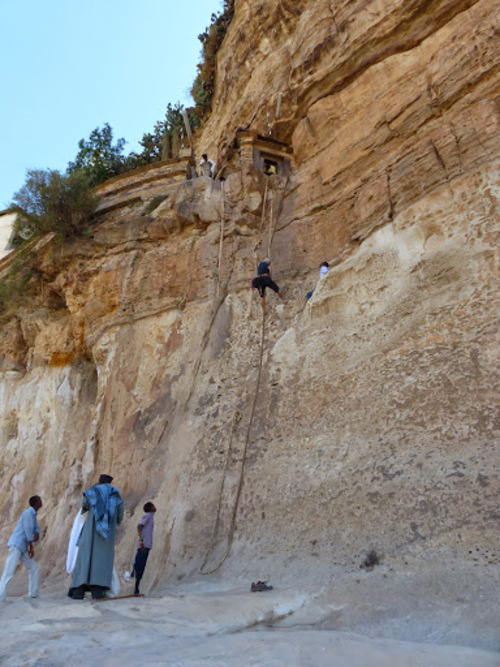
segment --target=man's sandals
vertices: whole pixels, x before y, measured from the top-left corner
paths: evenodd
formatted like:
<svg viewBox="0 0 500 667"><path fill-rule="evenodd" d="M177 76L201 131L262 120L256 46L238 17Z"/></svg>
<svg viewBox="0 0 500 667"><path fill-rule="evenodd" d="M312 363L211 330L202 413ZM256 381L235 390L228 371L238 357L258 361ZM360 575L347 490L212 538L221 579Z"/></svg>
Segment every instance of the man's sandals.
<svg viewBox="0 0 500 667"><path fill-rule="evenodd" d="M256 583L252 582L251 585L251 592L258 592L272 590L274 586L267 585L266 582L260 581Z"/></svg>

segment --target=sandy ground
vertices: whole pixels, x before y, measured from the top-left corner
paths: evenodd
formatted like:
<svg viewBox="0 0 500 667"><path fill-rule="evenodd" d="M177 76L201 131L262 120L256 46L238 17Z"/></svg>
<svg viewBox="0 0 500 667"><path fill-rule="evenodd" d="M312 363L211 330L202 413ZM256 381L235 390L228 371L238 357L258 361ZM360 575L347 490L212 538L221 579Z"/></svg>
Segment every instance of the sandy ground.
<svg viewBox="0 0 500 667"><path fill-rule="evenodd" d="M175 595L99 601L73 601L66 597L63 589L47 591L42 588L40 598L31 600L19 595L23 583L19 583L6 603L0 604L0 665L7 667L51 667L96 664L103 666L174 665L209 667L231 665L246 666L377 667L428 667L449 665L455 667L500 667L500 652L464 646L436 644L377 637L352 632L328 629L319 619L327 612L335 614L335 603L326 599L313 603L310 594L287 589L255 594L241 588L222 590L214 584L199 584L176 590Z"/></svg>

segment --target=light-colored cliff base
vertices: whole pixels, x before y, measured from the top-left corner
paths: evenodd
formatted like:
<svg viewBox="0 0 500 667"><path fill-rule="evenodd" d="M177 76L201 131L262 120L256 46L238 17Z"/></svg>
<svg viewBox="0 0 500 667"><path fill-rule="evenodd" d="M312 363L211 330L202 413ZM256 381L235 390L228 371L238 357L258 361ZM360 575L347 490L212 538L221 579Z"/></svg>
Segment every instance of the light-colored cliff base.
<svg viewBox="0 0 500 667"><path fill-rule="evenodd" d="M246 589L251 579L272 579L281 590L300 591L332 615L308 613L305 624L324 622L327 629L496 649L500 646L498 601L500 457L499 384L499 166L498 1L375 2L252 3L241 0L219 57L220 79L234 82L219 90L199 145L211 147L225 170L225 182L201 178L181 182L175 169L147 184L133 175L109 185L93 237L59 247L47 242L35 266L44 286L36 300L22 305L0 330L1 508L0 536L3 544L31 493L42 494L40 564L46 593L66 587L62 578L68 534L83 491L102 471L113 474L128 511L117 542L116 563L123 572L134 550L136 524L146 499L157 505L155 545L148 564L147 593L166 594L189 584ZM273 135L289 144L290 172L268 178L249 163L233 140L242 126L264 134L271 88L284 91L283 118L272 122ZM274 276L290 302L284 306L269 292L264 316L250 285L258 259L272 254ZM330 273L317 285L318 264L329 260ZM249 62L250 76L236 76L236 63ZM371 552L378 564L369 572L365 561Z"/></svg>
<svg viewBox="0 0 500 667"><path fill-rule="evenodd" d="M391 580L385 580L384 591L374 598L375 589L361 576L356 590L340 580L327 596L325 588L310 592L298 585L281 588L265 593L252 594L244 584L233 588L227 583L221 587L207 584L178 588L174 596L137 598L100 602L75 602L63 597L65 592L44 592L36 602L16 598L0 607L0 661L7 667L21 665L45 666L82 665L97 662L101 665L173 665L213 667L223 665L277 665L341 667L364 667L368 664L383 667L492 667L499 664L499 653L463 646L480 644L494 632L494 621L482 612L485 591L466 584L461 591L461 602L456 608L478 613L484 628L481 637L469 637L458 613L451 620L443 598L435 591L435 609L420 606L418 593L400 590L398 596ZM343 618L350 630L330 629ZM478 597L474 600L465 601L470 593ZM355 620L353 613L356 607L361 614ZM415 636L425 635L425 644Z"/></svg>

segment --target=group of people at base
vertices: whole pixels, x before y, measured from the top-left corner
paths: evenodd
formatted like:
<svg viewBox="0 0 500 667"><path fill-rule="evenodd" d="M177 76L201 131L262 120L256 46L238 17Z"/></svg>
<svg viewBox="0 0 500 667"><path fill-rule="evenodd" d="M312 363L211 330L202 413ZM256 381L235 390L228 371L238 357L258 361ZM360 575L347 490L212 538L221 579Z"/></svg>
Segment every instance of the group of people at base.
<svg viewBox="0 0 500 667"><path fill-rule="evenodd" d="M84 492L81 509L75 520L69 551L75 550L67 556L71 566L66 569L73 574L68 596L75 600L82 600L89 591L94 599L103 598L112 587L114 576L114 555L117 525L123 521L124 505L118 489L110 484L114 479L106 474L101 474L97 483ZM6 600L6 588L20 561L29 571L29 597L38 597L38 566L34 558L34 544L40 539L36 513L42 506L42 499L36 494L29 499L29 508L23 512L8 542L9 552L0 582L0 601ZM145 513L137 527L138 533L137 551L131 576L135 578L135 595L139 594L139 587L153 542L154 516L156 509L152 501L143 505ZM279 287L271 276L271 258L266 258L258 264L257 275L250 285L259 292L262 309L265 305L265 291L268 287L275 292L283 303L287 303ZM325 260L320 267L320 280L329 272L329 264ZM307 293L308 301L313 294L313 290ZM203 160L209 160L204 153Z"/></svg>
<svg viewBox="0 0 500 667"><path fill-rule="evenodd" d="M279 286L271 278L271 258L266 258L258 264L257 271L257 275L251 282L252 289L256 289L259 293L262 309L265 305L265 292L266 288L272 289L278 296L285 305L287 302L284 297ZM325 261L320 265L320 270L319 281L329 272L329 263ZM306 296L308 301L312 296L315 290L312 290L307 292Z"/></svg>
<svg viewBox="0 0 500 667"><path fill-rule="evenodd" d="M74 600L82 600L89 591L93 599L105 598L113 588L113 577L117 576L114 570L114 557L117 525L123 521L124 513L124 504L118 489L111 484L113 477L102 473L97 483L84 492L81 509L76 518L70 541L67 563L71 562L72 579L68 596ZM29 570L29 597L33 598L38 597L38 565L34 558L34 544L38 542L40 533L37 521L37 512L42 506L42 499L36 495L29 498L29 508L22 513L8 542L9 553L0 582L0 601L5 601L7 586L13 575L19 561ZM132 575L135 579L135 595L141 594L139 588L153 543L154 519L156 508L152 502L147 502L143 508L145 513L137 526L138 536L137 548Z"/></svg>

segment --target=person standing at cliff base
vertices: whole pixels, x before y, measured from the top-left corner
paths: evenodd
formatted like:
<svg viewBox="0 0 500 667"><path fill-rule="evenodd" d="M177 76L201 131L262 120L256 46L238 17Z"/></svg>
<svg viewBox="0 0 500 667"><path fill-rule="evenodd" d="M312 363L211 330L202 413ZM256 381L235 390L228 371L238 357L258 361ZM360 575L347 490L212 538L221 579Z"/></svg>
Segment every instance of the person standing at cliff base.
<svg viewBox="0 0 500 667"><path fill-rule="evenodd" d="M133 569L131 576L135 577L135 587L134 594L137 595L140 593L139 588L141 580L143 576L147 561L153 542L154 520L154 515L156 512L156 506L151 502L147 502L142 509L145 513L137 527L138 535L137 551Z"/></svg>
<svg viewBox="0 0 500 667"><path fill-rule="evenodd" d="M98 483L83 493L82 508L82 513L88 512L79 540L77 557L73 572L71 587L67 595L73 599L83 599L86 591L90 591L94 599L102 598L112 585L114 554L116 534L116 526L123 520L124 510L123 501L117 488L111 485L113 479L110 475L101 474Z"/></svg>
<svg viewBox="0 0 500 667"><path fill-rule="evenodd" d="M39 529L37 521L37 512L42 506L42 501L39 495L30 497L29 502L30 507L22 513L14 530L7 544L9 551L4 570L0 583L0 600L5 602L7 585L14 574L19 560L29 570L29 590L28 594L30 598L34 598L38 597L38 565L34 558L34 545L39 539Z"/></svg>
<svg viewBox="0 0 500 667"><path fill-rule="evenodd" d="M271 262L270 258L267 258L258 264L257 273L258 275L252 281L252 288L257 289L260 295L262 309L265 305L265 289L269 288L276 292L283 303L287 303L282 294L278 285L271 279Z"/></svg>

